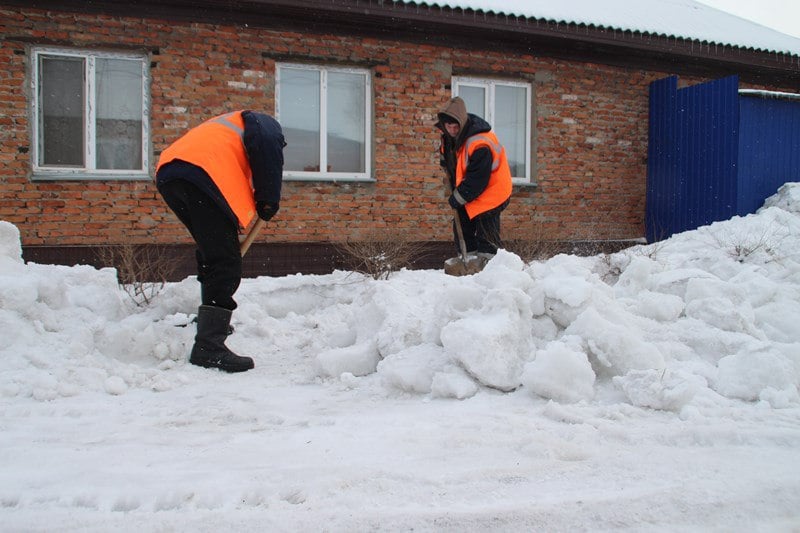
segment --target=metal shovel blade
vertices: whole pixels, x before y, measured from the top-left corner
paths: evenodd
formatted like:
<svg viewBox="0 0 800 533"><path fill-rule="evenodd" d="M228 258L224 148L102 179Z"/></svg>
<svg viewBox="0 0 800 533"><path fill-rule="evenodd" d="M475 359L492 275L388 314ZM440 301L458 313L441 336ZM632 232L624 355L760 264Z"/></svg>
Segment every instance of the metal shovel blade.
<svg viewBox="0 0 800 533"><path fill-rule="evenodd" d="M464 276L474 274L480 272L486 264L486 259L474 254L468 254L464 257L458 256L447 259L444 264L444 270L446 274L454 276Z"/></svg>

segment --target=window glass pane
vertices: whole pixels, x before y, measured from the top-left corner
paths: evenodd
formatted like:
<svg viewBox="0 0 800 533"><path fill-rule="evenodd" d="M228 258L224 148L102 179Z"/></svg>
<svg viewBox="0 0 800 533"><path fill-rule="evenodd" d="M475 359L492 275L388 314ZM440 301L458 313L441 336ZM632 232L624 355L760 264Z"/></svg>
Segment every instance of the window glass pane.
<svg viewBox="0 0 800 533"><path fill-rule="evenodd" d="M486 88L463 85L459 85L458 90L458 95L464 100L468 112L476 115L482 118L486 119L487 116L485 106L486 96Z"/></svg>
<svg viewBox="0 0 800 533"><path fill-rule="evenodd" d="M365 131L366 127L365 100L366 79L364 75L339 72L330 72L328 76L327 91L327 131L328 171L335 172L365 172Z"/></svg>
<svg viewBox="0 0 800 533"><path fill-rule="evenodd" d="M142 67L140 61L121 59L97 59L95 64L96 72L96 128L97 156L96 165L98 169L134 169L138 170L142 168L142 111L143 100L142 89Z"/></svg>
<svg viewBox="0 0 800 533"><path fill-rule="evenodd" d="M497 84L495 88L495 112L493 129L506 150L512 176L517 177L526 177L526 152L525 148L526 138L526 125L527 113L526 106L527 100L525 87L505 86Z"/></svg>
<svg viewBox="0 0 800 533"><path fill-rule="evenodd" d="M39 75L39 151L39 165L75 166L84 167L84 115L83 104L85 100L84 87L84 58L41 56Z"/></svg>
<svg viewBox="0 0 800 533"><path fill-rule="evenodd" d="M320 171L320 71L290 68L280 68L279 103L280 121L287 145L284 149L284 169L290 171Z"/></svg>

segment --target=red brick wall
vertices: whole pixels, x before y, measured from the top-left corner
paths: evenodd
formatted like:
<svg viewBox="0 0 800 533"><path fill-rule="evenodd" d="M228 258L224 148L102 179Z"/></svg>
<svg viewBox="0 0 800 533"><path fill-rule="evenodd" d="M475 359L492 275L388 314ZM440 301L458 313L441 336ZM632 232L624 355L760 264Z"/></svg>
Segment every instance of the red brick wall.
<svg viewBox="0 0 800 533"><path fill-rule="evenodd" d="M628 239L643 236L647 140L648 83L666 74L492 51L468 51L396 41L157 20L0 8L0 110L0 140L0 218L18 225L24 245L55 245L190 242L187 233L162 202L152 182L143 181L31 181L29 109L29 46L37 44L69 45L79 48L151 50L151 135L155 162L161 149L189 128L214 115L242 107L274 113L275 57L307 58L314 63L374 65L374 183L285 182L281 213L264 233L271 242L333 241L366 235L375 229L400 230L415 240L450 240L450 212L444 200L435 147L439 137L432 127L436 111L450 95L451 74L532 80L534 89L536 145L534 165L538 187L515 187L513 200L503 219L504 238L534 234L555 238Z"/></svg>

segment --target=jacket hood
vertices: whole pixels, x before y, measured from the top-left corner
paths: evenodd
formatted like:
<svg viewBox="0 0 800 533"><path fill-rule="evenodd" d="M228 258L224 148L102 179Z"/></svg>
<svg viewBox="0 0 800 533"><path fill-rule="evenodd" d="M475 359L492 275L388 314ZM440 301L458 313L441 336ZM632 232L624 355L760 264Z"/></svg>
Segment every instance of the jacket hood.
<svg viewBox="0 0 800 533"><path fill-rule="evenodd" d="M458 137L463 138L469 137L477 134L486 132L492 130L491 126L487 121L480 117L471 113L468 113L468 120L465 128L460 133Z"/></svg>
<svg viewBox="0 0 800 533"><path fill-rule="evenodd" d="M459 125L459 130L463 129L468 119L468 115L465 103L460 97L453 97L441 108L437 115L438 120L434 126L445 132L443 121L446 117L457 121Z"/></svg>

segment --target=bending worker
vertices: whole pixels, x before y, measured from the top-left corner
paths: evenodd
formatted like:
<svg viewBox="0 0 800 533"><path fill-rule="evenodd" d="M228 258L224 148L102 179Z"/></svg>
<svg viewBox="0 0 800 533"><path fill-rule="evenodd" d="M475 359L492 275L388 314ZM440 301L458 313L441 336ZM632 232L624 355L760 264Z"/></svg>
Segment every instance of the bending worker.
<svg viewBox="0 0 800 533"><path fill-rule="evenodd" d="M157 188L167 204L186 227L196 243L197 278L200 283L201 301L197 316L197 332L189 360L194 365L231 372L245 371L254 368L253 358L236 355L224 343L231 330L230 321L237 304L233 297L241 282L242 268L239 240L239 230L248 226L256 215L267 222L279 211L282 179L284 138L280 124L271 116L251 111L236 111L212 118L190 130L162 152L156 168Z"/></svg>

